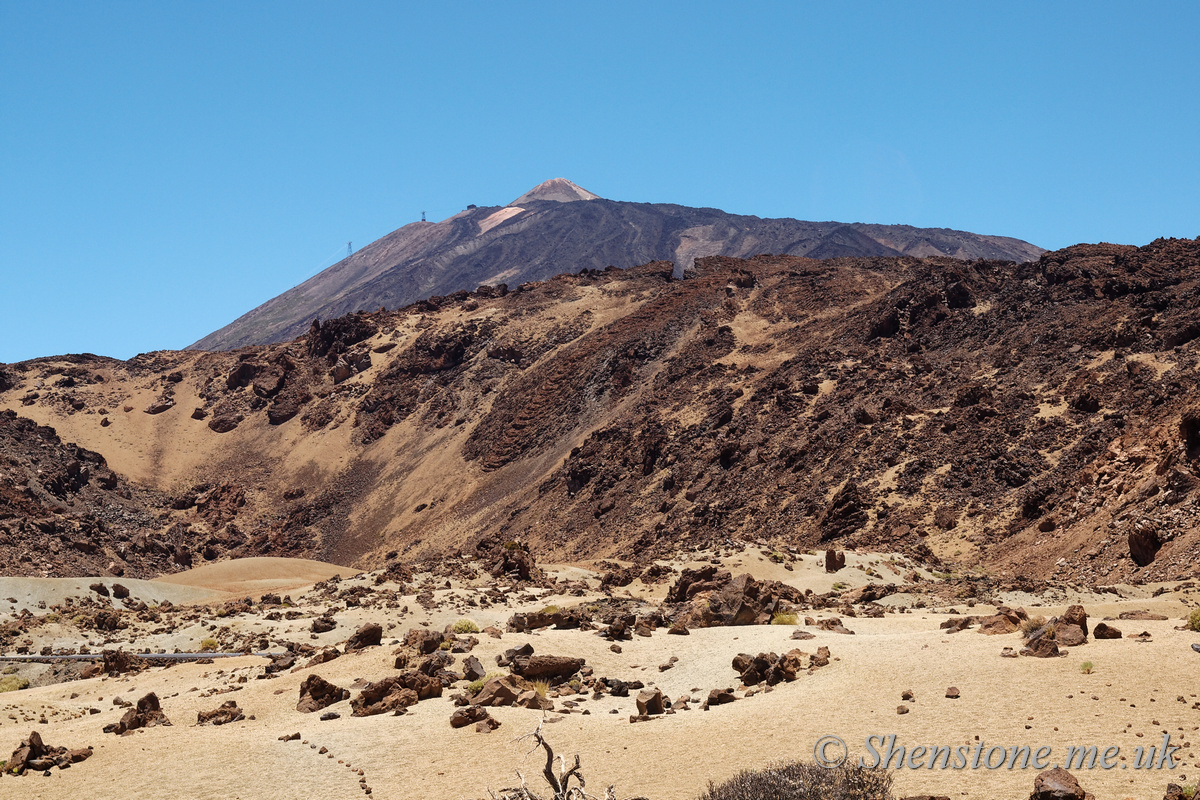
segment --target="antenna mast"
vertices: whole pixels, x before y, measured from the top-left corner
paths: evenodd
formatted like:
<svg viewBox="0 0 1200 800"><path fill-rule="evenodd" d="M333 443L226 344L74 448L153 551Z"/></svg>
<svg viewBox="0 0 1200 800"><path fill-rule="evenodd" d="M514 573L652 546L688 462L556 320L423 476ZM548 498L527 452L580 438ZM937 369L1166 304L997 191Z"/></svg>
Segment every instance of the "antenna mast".
<svg viewBox="0 0 1200 800"><path fill-rule="evenodd" d="M422 211L422 222L425 222L426 220L426 212L424 211Z"/></svg>
<svg viewBox="0 0 1200 800"><path fill-rule="evenodd" d="M348 241L347 244L347 258L351 256L352 254L352 242Z"/></svg>

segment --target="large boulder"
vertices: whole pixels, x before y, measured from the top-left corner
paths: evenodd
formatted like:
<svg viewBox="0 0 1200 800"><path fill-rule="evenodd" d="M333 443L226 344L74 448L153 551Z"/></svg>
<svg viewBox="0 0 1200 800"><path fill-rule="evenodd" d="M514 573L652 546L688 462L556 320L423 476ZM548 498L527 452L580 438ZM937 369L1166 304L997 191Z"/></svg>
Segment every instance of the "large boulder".
<svg viewBox="0 0 1200 800"><path fill-rule="evenodd" d="M416 628L408 630L403 642L405 646L416 648L420 654L427 655L439 649L444 639L444 633L424 629Z"/></svg>
<svg viewBox="0 0 1200 800"><path fill-rule="evenodd" d="M1033 792L1030 796L1030 800L1094 800L1093 796L1082 789L1074 776L1066 770L1060 767L1042 772L1035 779Z"/></svg>
<svg viewBox="0 0 1200 800"><path fill-rule="evenodd" d="M416 704L420 698L416 691L407 687L401 677L390 677L379 681L370 683L364 687L359 695L351 700L352 716L370 716L406 708Z"/></svg>
<svg viewBox="0 0 1200 800"><path fill-rule="evenodd" d="M719 571L715 565L707 565L696 569L684 569L680 576L668 591L667 601L675 603L683 602L691 598L700 592L717 589L727 584L732 578L732 574L727 571Z"/></svg>
<svg viewBox="0 0 1200 800"><path fill-rule="evenodd" d="M297 705L297 710L303 713L310 713L327 707L341 701L349 698L350 694L348 690L336 686L316 674L312 674L305 678L299 689L299 701Z"/></svg>
<svg viewBox="0 0 1200 800"><path fill-rule="evenodd" d="M676 622L691 627L708 627L742 625L768 625L777 611L787 610L804 601L804 596L799 590L776 581L760 581L745 573L727 580L721 580L726 573L715 573L712 581L683 582L689 577L686 573L672 590L675 596L684 596L690 600L687 610L677 617ZM708 592L706 598L698 597L700 591Z"/></svg>
<svg viewBox="0 0 1200 800"><path fill-rule="evenodd" d="M1072 624L1065 624L1060 621L1055 631L1054 638L1057 643L1062 646L1072 647L1081 645L1087 643L1087 637L1084 631L1080 626Z"/></svg>
<svg viewBox="0 0 1200 800"><path fill-rule="evenodd" d="M524 690L524 686L519 686L513 676L498 676L487 680L476 695L470 701L472 705L485 706L504 706L513 705Z"/></svg>
<svg viewBox="0 0 1200 800"><path fill-rule="evenodd" d="M1103 639L1120 639L1123 633L1118 629L1104 622L1100 622L1095 627L1092 632L1093 637L1098 640Z"/></svg>
<svg viewBox="0 0 1200 800"><path fill-rule="evenodd" d="M643 690L639 693L636 699L636 704L639 715L659 715L665 713L665 709L664 698L661 690L657 688Z"/></svg>
<svg viewBox="0 0 1200 800"><path fill-rule="evenodd" d="M828 573L836 573L845 567L845 552L828 549L825 552L825 571Z"/></svg>
<svg viewBox="0 0 1200 800"><path fill-rule="evenodd" d="M1029 617L1022 607L1015 610L1005 606L999 606L995 615L979 619L979 633L990 635L995 635L1011 633L1017 630L1023 620Z"/></svg>
<svg viewBox="0 0 1200 800"><path fill-rule="evenodd" d="M155 693L150 692L138 700L136 706L128 709L120 721L104 726L103 732L121 735L137 729L171 725L161 708L159 699Z"/></svg>
<svg viewBox="0 0 1200 800"><path fill-rule="evenodd" d="M477 657L472 655L465 658L462 665L464 678L469 681L480 680L486 676L486 672L483 666Z"/></svg>
<svg viewBox="0 0 1200 800"><path fill-rule="evenodd" d="M442 696L444 685L441 679L435 675L429 675L417 670L410 670L401 674L398 679L403 686L415 692L420 700L428 699Z"/></svg>
<svg viewBox="0 0 1200 800"><path fill-rule="evenodd" d="M537 710L550 711L554 709L554 702L534 689L524 691L520 694L514 704L519 707L528 708Z"/></svg>
<svg viewBox="0 0 1200 800"><path fill-rule="evenodd" d="M1021 655L1031 656L1043 658L1060 656L1060 652L1057 644L1054 639L1049 636L1041 636L1032 640L1024 647L1020 651Z"/></svg>
<svg viewBox="0 0 1200 800"><path fill-rule="evenodd" d="M491 717L486 708L478 705L470 705L465 707L457 709L452 715L450 721L451 726L456 729L483 722Z"/></svg>
<svg viewBox="0 0 1200 800"><path fill-rule="evenodd" d="M1087 615L1084 609L1081 605L1071 605L1060 619L1060 623L1077 626L1081 629L1085 639L1088 634Z"/></svg>
<svg viewBox="0 0 1200 800"><path fill-rule="evenodd" d="M358 650L373 646L377 646L381 643L382 633L383 631L382 626L376 623L367 623L360 628L356 633L352 635L346 643L345 648L346 652Z"/></svg>
<svg viewBox="0 0 1200 800"><path fill-rule="evenodd" d="M215 710L204 712L198 712L197 725L211 724L216 725L221 725L242 720L245 718L244 712L237 705L236 701L228 700Z"/></svg>
<svg viewBox="0 0 1200 800"><path fill-rule="evenodd" d="M543 655L532 655L528 656L519 656L512 661L511 668L514 673L529 680L543 680L554 681L566 679L578 672L584 664L584 659L563 656Z"/></svg>

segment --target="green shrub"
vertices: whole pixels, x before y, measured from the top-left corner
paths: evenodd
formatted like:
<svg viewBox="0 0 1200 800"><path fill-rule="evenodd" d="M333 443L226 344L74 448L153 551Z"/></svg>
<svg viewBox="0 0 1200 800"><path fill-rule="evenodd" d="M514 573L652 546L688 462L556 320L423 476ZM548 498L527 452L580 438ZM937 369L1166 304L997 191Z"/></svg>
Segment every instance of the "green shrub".
<svg viewBox="0 0 1200 800"><path fill-rule="evenodd" d="M1186 626L1188 630L1200 632L1200 608L1196 608L1188 615Z"/></svg>
<svg viewBox="0 0 1200 800"><path fill-rule="evenodd" d="M201 641L200 648L201 652L213 652L217 650L219 646L219 642L213 638L206 638Z"/></svg>
<svg viewBox="0 0 1200 800"><path fill-rule="evenodd" d="M707 790L698 800L807 800L891 800L892 774L886 770L844 765L828 769L813 763L792 762L787 764L769 766L762 770L744 771L718 786L710 782Z"/></svg>
<svg viewBox="0 0 1200 800"><path fill-rule="evenodd" d="M834 583L831 588L835 591L841 591L848 588L848 584L839 581Z"/></svg>
<svg viewBox="0 0 1200 800"><path fill-rule="evenodd" d="M551 604L543 608L541 613L551 615L558 613L560 610L559 606Z"/></svg>
<svg viewBox="0 0 1200 800"><path fill-rule="evenodd" d="M16 665L8 665L3 668L3 670L0 670L0 674L7 675L15 674L19 671L19 667Z"/></svg>
<svg viewBox="0 0 1200 800"><path fill-rule="evenodd" d="M469 619L464 618L459 620L454 624L452 629L455 634L462 634L477 633L481 631L476 623Z"/></svg>
<svg viewBox="0 0 1200 800"><path fill-rule="evenodd" d="M444 651L448 651L452 648L453 644L451 641L447 640L440 643L439 648Z"/></svg>
<svg viewBox="0 0 1200 800"><path fill-rule="evenodd" d="M533 688L538 695L543 698L547 696L550 687L548 681L544 680L533 681Z"/></svg>
<svg viewBox="0 0 1200 800"><path fill-rule="evenodd" d="M778 611L773 614L771 621L771 625L796 625L798 621L798 615L793 611Z"/></svg>
<svg viewBox="0 0 1200 800"><path fill-rule="evenodd" d="M0 693L24 689L29 686L29 681L22 676L16 675L9 675L0 679Z"/></svg>
<svg viewBox="0 0 1200 800"><path fill-rule="evenodd" d="M1200 784L1182 787L1182 795L1188 800L1192 800L1195 796L1198 787L1200 787Z"/></svg>
<svg viewBox="0 0 1200 800"><path fill-rule="evenodd" d="M495 672L489 672L484 677L469 683L464 687L468 695L472 696L478 693L483 687L485 683L495 677L501 676L505 673Z"/></svg>
<svg viewBox="0 0 1200 800"><path fill-rule="evenodd" d="M1080 668L1083 674L1091 674L1094 670L1094 664L1089 661L1084 661Z"/></svg>

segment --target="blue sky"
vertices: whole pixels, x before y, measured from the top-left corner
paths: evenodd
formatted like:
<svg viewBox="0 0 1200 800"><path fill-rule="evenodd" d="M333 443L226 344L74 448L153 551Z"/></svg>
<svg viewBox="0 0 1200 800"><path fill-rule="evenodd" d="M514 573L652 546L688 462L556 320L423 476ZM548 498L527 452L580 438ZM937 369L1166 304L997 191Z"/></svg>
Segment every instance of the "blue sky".
<svg viewBox="0 0 1200 800"><path fill-rule="evenodd" d="M503 205L545 179L562 176L610 199L706 206L767 217L911 224L1014 236L1051 249L1093 240L1143 244L1159 236L1200 236L1200 3L768 3L662 2L548 3L78 2L0 0L0 325L0 362L76 351L127 358L139 352L183 347L338 260L350 240L356 249L415 219L442 220L470 204Z"/></svg>

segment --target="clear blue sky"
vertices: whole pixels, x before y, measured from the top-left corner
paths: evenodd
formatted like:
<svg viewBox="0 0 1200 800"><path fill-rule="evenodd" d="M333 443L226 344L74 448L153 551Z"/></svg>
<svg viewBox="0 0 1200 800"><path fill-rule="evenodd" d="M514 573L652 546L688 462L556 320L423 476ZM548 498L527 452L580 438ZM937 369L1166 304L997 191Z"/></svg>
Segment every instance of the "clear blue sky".
<svg viewBox="0 0 1200 800"><path fill-rule="evenodd" d="M78 351L126 358L143 351L181 348L338 260L350 240L356 249L427 212L436 221L474 204L503 205L546 178L565 177L608 199L700 205L767 217L911 224L1014 236L1051 249L1093 240L1143 244L1159 236L1200 236L1200 3L945 3L513 2L74 2L0 0L0 362Z"/></svg>

